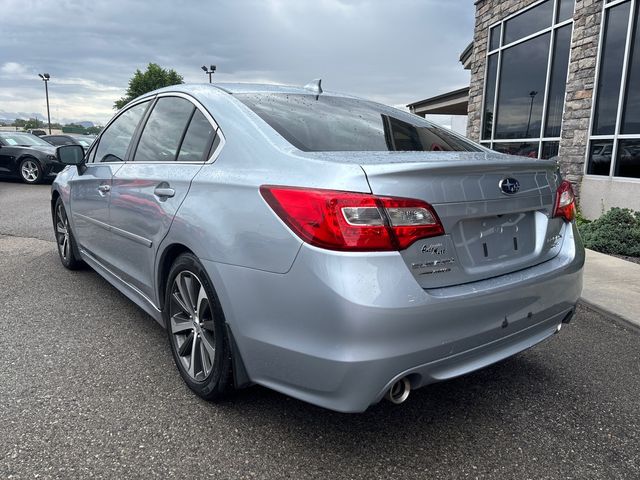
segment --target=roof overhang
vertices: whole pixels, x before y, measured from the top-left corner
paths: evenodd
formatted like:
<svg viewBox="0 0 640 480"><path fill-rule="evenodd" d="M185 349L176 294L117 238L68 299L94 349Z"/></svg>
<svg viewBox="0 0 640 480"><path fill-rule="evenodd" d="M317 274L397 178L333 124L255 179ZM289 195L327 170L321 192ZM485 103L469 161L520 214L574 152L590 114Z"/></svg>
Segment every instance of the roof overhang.
<svg viewBox="0 0 640 480"><path fill-rule="evenodd" d="M459 59L463 66L465 70L469 70L471 69L471 65L473 54L473 49L474 45L472 41L460 55Z"/></svg>
<svg viewBox="0 0 640 480"><path fill-rule="evenodd" d="M429 114L468 115L469 86L461 89L409 104L407 106L412 113L422 116Z"/></svg>

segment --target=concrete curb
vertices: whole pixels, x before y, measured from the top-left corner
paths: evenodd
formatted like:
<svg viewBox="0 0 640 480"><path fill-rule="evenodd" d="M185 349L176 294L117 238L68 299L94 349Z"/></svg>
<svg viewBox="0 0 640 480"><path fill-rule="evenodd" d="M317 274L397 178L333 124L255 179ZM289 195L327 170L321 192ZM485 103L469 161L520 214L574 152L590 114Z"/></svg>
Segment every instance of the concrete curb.
<svg viewBox="0 0 640 480"><path fill-rule="evenodd" d="M578 305L595 312L611 320L619 326L640 335L640 326L633 322L599 305L584 299L585 298L579 298Z"/></svg>
<svg viewBox="0 0 640 480"><path fill-rule="evenodd" d="M584 267L583 286L581 300L585 305L590 305L593 310L600 312L609 317L620 319L618 323L630 326L635 331L640 330L640 265L608 255L586 249L586 258Z"/></svg>

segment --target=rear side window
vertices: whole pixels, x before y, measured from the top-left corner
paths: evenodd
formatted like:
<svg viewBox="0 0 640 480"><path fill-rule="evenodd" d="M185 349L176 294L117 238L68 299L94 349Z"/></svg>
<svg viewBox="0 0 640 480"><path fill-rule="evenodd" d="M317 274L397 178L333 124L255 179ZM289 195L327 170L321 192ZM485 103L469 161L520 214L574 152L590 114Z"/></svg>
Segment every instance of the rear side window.
<svg viewBox="0 0 640 480"><path fill-rule="evenodd" d="M157 102L147 121L143 131L133 161L175 161L178 150L188 124L195 109L192 103L182 98L176 97L162 97Z"/></svg>
<svg viewBox="0 0 640 480"><path fill-rule="evenodd" d="M210 144L214 134L214 129L212 125L200 111L196 110L192 118L179 151L177 159L179 161L195 162L204 160L205 153L208 153Z"/></svg>
<svg viewBox="0 0 640 480"><path fill-rule="evenodd" d="M105 130L100 138L93 161L98 162L121 162L125 160L126 153L137 126L144 114L149 102L149 101L133 106L123 113Z"/></svg>
<svg viewBox="0 0 640 480"><path fill-rule="evenodd" d="M325 95L270 93L244 93L234 95L259 116L290 143L297 148L304 151L482 151L481 147L443 128L437 126L417 116L395 109L363 100Z"/></svg>
<svg viewBox="0 0 640 480"><path fill-rule="evenodd" d="M58 136L53 136L51 137L47 137L45 140L54 145L57 146L69 144L71 143L67 138Z"/></svg>

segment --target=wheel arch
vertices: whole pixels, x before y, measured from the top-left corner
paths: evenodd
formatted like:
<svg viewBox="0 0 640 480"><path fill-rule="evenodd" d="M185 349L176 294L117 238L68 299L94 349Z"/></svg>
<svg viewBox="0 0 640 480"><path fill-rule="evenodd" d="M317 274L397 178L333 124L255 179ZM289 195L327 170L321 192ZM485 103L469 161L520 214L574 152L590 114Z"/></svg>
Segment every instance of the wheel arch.
<svg viewBox="0 0 640 480"><path fill-rule="evenodd" d="M52 189L50 204L52 217L53 218L55 214L55 205L57 201L57 199L61 197L61 194L55 189Z"/></svg>
<svg viewBox="0 0 640 480"><path fill-rule="evenodd" d="M182 254L187 253L195 254L192 249L181 243L172 243L164 248L160 256L157 269L156 286L157 284L156 292L158 300L158 306L160 310L164 310L164 296L167 278L172 265L177 258Z"/></svg>

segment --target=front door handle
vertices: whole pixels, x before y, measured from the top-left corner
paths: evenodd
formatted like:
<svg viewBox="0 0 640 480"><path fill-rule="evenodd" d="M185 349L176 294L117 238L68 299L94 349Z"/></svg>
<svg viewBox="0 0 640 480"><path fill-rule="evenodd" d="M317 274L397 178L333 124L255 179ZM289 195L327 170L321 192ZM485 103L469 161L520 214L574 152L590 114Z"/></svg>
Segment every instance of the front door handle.
<svg viewBox="0 0 640 480"><path fill-rule="evenodd" d="M98 186L98 191L103 194L106 193L110 192L111 188L110 185L106 184L103 184Z"/></svg>
<svg viewBox="0 0 640 480"><path fill-rule="evenodd" d="M160 198L170 198L174 196L176 191L172 188L166 187L156 187L154 190L154 195L155 195Z"/></svg>

